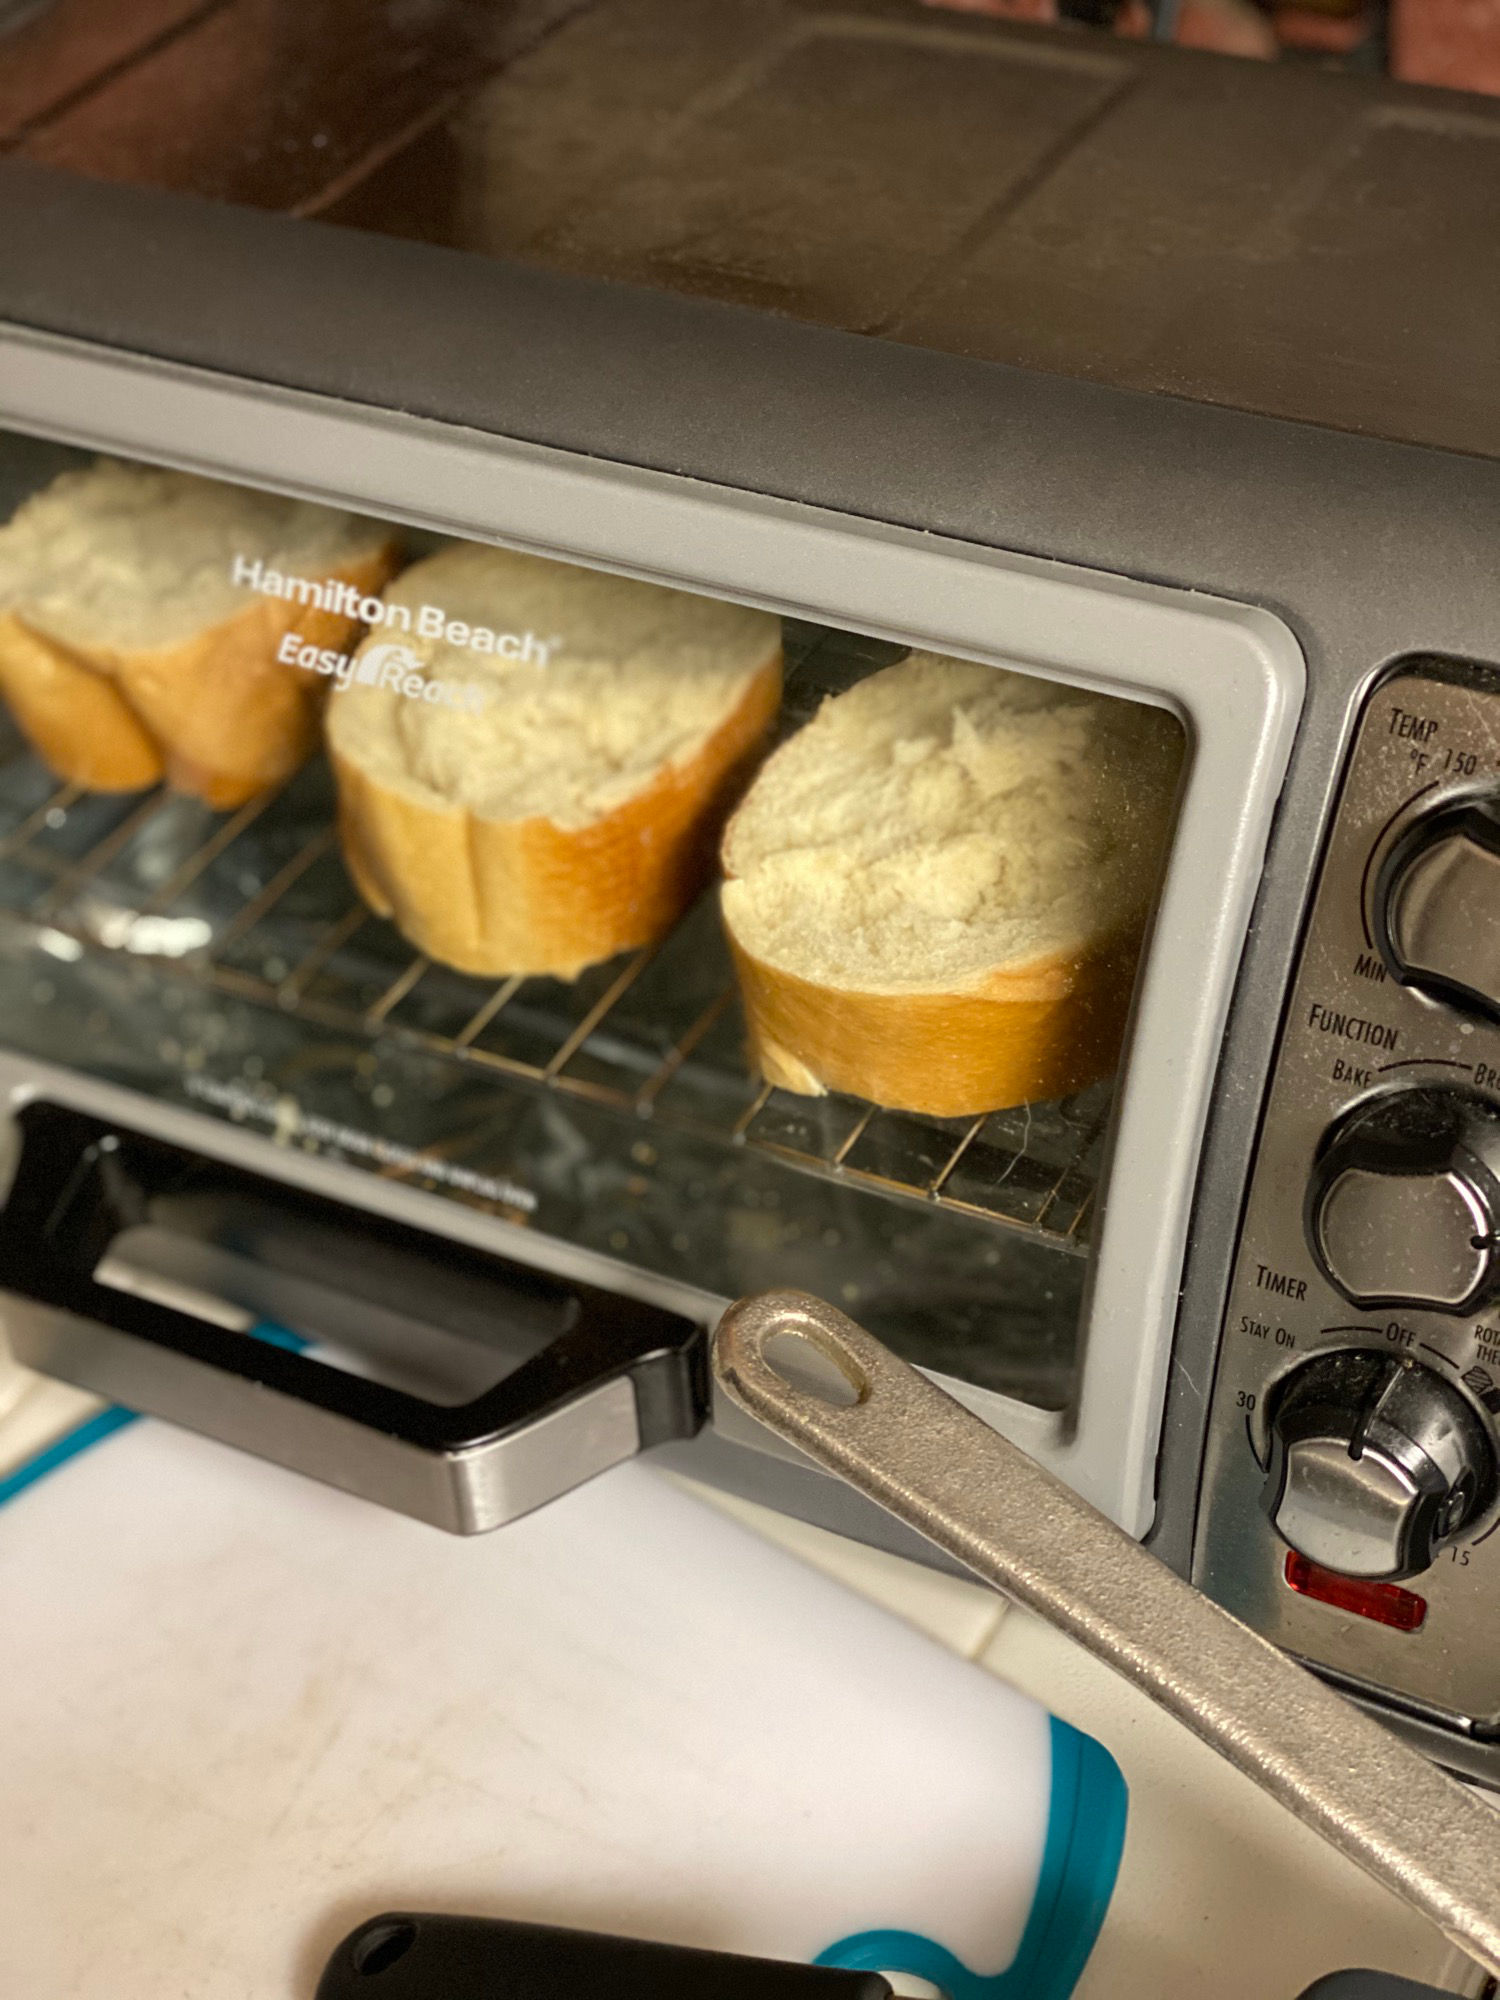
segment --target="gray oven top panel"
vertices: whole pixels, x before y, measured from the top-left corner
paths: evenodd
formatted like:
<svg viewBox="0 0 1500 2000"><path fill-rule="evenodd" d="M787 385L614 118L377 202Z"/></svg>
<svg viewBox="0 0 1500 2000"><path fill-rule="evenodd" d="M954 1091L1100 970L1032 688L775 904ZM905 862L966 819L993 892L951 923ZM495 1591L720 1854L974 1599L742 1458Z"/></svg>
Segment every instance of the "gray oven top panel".
<svg viewBox="0 0 1500 2000"><path fill-rule="evenodd" d="M1314 650L1366 664L1437 620L1480 641L1485 629L1500 469L1482 457L1427 450L938 351L906 340L871 339L746 308L50 171L13 158L0 160L0 320L200 368L1025 553L1256 600L1315 630ZM1479 386L1500 410L1500 349ZM1426 296L1423 316L1440 317L1447 300Z"/></svg>
<svg viewBox="0 0 1500 2000"><path fill-rule="evenodd" d="M1500 451L1493 330L1500 309L1500 268L1490 251L1500 180L1500 104L1333 71L1328 61L1261 64L893 0L431 0L373 9L356 0L216 0L215 6L135 9L62 8L8 38L0 101L0 146L36 163L722 301L955 353L1463 450Z"/></svg>

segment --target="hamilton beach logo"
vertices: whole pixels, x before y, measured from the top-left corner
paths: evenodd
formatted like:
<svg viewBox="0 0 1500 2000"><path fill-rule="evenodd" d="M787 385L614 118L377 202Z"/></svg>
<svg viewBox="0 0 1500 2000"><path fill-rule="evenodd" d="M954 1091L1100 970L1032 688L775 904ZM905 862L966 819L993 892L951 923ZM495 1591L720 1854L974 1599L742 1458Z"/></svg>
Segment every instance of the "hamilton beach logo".
<svg viewBox="0 0 1500 2000"><path fill-rule="evenodd" d="M473 714L482 713L488 705L491 690L471 680L449 681L426 675L420 655L401 642L386 641L370 645L354 655L309 644L296 632L286 633L276 655L282 663L332 678L340 692L355 684L383 688L402 697Z"/></svg>
<svg viewBox="0 0 1500 2000"><path fill-rule="evenodd" d="M282 574L259 560L235 554L230 565L231 582L264 595L361 622L373 630L381 628L440 641L452 647L545 668L562 642L559 637L544 638L533 631L507 631L449 617L444 607L431 604L413 605L376 596L362 596L356 586L344 581Z"/></svg>

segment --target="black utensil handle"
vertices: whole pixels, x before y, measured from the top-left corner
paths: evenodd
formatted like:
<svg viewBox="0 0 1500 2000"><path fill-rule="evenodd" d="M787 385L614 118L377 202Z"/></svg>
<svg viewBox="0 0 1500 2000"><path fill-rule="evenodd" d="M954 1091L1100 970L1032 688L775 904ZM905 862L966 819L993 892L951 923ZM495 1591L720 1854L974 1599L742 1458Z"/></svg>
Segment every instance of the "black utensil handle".
<svg viewBox="0 0 1500 2000"><path fill-rule="evenodd" d="M0 1307L15 1355L26 1365L454 1532L481 1532L515 1518L648 1446L694 1435L707 1407L702 1327L663 1308L550 1274L369 1213L70 1108L35 1102L17 1114L22 1143L10 1194L0 1215ZM214 1257L245 1268L244 1240L270 1241L268 1283L340 1298L345 1322L365 1321L418 1334L424 1314L435 1321L434 1341L493 1360L502 1379L465 1400L443 1403L247 1336L230 1313L194 1307L194 1288L149 1276L143 1286L100 1281L124 1261L111 1246L179 1241L185 1268ZM290 1244L317 1266L312 1280L275 1268ZM217 1241L204 1240L202 1217L216 1218Z"/></svg>
<svg viewBox="0 0 1500 2000"><path fill-rule="evenodd" d="M1331 1975L1319 1980L1301 1996L1301 2000L1456 2000L1450 1991L1412 1982L1392 1975L1366 1971L1352 1970Z"/></svg>
<svg viewBox="0 0 1500 2000"><path fill-rule="evenodd" d="M739 2000L892 2000L892 1988L879 1974L834 1970L522 1923L398 1912L381 1915L364 1923L336 1948L318 1985L316 2000Z"/></svg>

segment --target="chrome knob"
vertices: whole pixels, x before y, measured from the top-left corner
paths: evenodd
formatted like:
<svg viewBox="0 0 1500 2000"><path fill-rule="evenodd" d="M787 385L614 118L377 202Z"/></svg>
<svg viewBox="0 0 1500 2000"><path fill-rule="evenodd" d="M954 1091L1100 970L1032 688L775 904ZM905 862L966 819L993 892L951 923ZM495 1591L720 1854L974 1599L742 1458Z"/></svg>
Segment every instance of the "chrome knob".
<svg viewBox="0 0 1500 2000"><path fill-rule="evenodd" d="M1376 1350L1348 1349L1321 1354L1286 1377L1272 1404L1265 1504L1274 1527L1291 1548L1324 1568L1367 1580L1410 1577L1431 1566L1441 1548L1484 1512L1496 1495L1496 1458L1486 1426L1460 1391L1428 1368Z"/></svg>
<svg viewBox="0 0 1500 2000"><path fill-rule="evenodd" d="M1313 1252L1331 1282L1357 1307L1403 1306L1462 1314L1475 1311L1500 1288L1500 1107L1463 1086L1436 1085L1394 1089L1354 1107L1331 1129L1319 1150L1308 1199L1307 1230Z"/></svg>
<svg viewBox="0 0 1500 2000"><path fill-rule="evenodd" d="M1383 956L1398 980L1444 1000L1489 1014L1500 1014L1500 799L1471 799L1453 804L1417 822L1394 846L1377 877L1375 925Z"/></svg>

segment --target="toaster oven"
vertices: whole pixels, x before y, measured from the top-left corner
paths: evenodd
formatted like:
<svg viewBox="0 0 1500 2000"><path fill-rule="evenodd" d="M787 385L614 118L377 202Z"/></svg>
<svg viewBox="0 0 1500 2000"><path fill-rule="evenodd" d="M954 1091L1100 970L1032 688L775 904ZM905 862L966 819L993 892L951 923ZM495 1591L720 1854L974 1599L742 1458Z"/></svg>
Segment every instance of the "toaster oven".
<svg viewBox="0 0 1500 2000"><path fill-rule="evenodd" d="M763 47L698 75L688 109L551 229L512 245L479 178L506 128L508 72L436 113L398 149L294 218L123 182L172 176L54 150L0 165L0 489L9 522L99 465L173 469L371 525L394 580L358 586L220 537L204 589L268 607L278 674L314 721L288 769L229 802L199 781L97 785L60 755L14 678L0 774L0 937L9 1193L0 1228L6 1331L20 1361L128 1406L153 1410L457 1530L494 1527L635 1452L892 1547L899 1532L711 1396L702 1342L730 1299L792 1285L842 1306L1221 1602L1466 1770L1500 1772L1500 914L1499 452L1481 265L1427 256L1454 165L1492 189L1495 119L1483 108L1298 72L1292 148L1259 73L875 4L767 11ZM1111 1063L1083 1053L1057 1088L926 1106L896 1083L821 1089L751 1040L705 831L691 881L647 937L562 970L470 963L422 925L459 863L426 822L405 862L409 908L372 885L348 784L320 743L382 671L391 705L437 715L462 768L494 718L400 655L415 630L547 673L593 642L550 597L545 629L508 601L400 600L401 577L463 549L516 551L573 577L630 579L779 622L782 689L764 751L916 652L1107 697L1180 743L1165 849L1139 862L1140 954L1108 1004ZM1213 333L1260 312L1244 385L1148 369L1114 320L1092 350L1005 351L1004 203L982 228L914 189L952 235L894 320L865 309L894 255L915 263L911 212L859 205L887 167L879 123L839 135L864 236L836 271L824 214L748 142L767 104L804 140L813 81L852 64L862 108L919 60L963 87L943 115L989 130L974 74L1054 109L1026 130L1031 189L1139 153L1130 118L1208 94L1293 238L1259 250L1284 317L1279 363L1248 251ZM579 10L543 43L555 108L615 64L623 102L648 8ZM1379 241L1340 239L1354 324L1342 373L1325 355L1328 214L1367 215L1372 184L1409 197ZM1371 275L1427 294L1409 339L1360 317ZM736 199L709 224L674 193L673 157ZM82 523L75 574L172 560L171 548L100 557ZM1005 269L1040 288L1051 239L1038 222ZM36 623L0 541L0 613ZM423 207L435 153L470 205ZM1165 158L1143 201L1197 199ZM118 687L66 642L64 667Z"/></svg>

